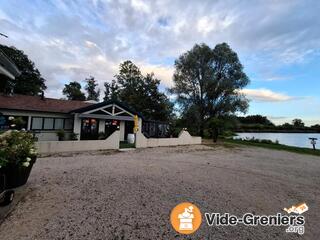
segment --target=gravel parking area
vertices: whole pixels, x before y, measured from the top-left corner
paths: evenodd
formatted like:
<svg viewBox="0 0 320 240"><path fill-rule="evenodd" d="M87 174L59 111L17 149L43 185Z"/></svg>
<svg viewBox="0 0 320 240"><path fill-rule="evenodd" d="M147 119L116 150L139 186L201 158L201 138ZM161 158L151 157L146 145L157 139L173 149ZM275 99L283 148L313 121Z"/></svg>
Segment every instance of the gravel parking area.
<svg viewBox="0 0 320 240"><path fill-rule="evenodd" d="M27 185L27 195L23 198L0 226L0 239L6 240L33 239L73 239L77 240L110 239L219 239L319 239L320 181L320 157L249 147L233 148L202 146L169 147L146 149L106 154L102 153L40 158L36 163ZM275 214L279 212L285 213L282 209L301 202L306 202L310 210L304 214L306 218L305 234L301 236L295 233L285 233L286 227L248 227L244 226L222 227L208 227L204 221L196 234L188 236L177 234L172 228L169 222L170 211L177 203L189 201L197 205L202 212L228 212L239 216L247 212L258 214Z"/></svg>

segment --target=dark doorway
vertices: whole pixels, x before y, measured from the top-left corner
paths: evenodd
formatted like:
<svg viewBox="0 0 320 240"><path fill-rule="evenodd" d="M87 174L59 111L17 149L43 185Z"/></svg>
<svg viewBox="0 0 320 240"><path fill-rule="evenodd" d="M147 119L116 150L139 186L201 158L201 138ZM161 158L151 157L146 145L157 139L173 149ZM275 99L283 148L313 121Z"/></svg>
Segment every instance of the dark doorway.
<svg viewBox="0 0 320 240"><path fill-rule="evenodd" d="M85 118L87 119L82 119L81 126L81 140L97 140L98 138L98 132L99 120L91 118Z"/></svg>
<svg viewBox="0 0 320 240"><path fill-rule="evenodd" d="M128 134L133 133L134 123L133 121L125 121L125 130L124 139L126 142Z"/></svg>
<svg viewBox="0 0 320 240"><path fill-rule="evenodd" d="M119 129L120 123L120 121L116 120L106 120L105 123L105 137L107 138L114 132L118 129Z"/></svg>

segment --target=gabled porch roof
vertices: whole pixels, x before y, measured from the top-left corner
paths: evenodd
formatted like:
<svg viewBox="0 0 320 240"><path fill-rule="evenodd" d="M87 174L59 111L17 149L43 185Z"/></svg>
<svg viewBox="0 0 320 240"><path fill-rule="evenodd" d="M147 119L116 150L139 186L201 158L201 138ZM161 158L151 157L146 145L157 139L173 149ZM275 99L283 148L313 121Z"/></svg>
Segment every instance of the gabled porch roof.
<svg viewBox="0 0 320 240"><path fill-rule="evenodd" d="M91 118L106 119L125 120L132 121L134 116L134 115L138 115L140 118L144 119L142 115L125 104L121 102L115 100L112 100L108 101L95 104L90 105L86 107L81 108L70 111L71 115L73 113L78 113L80 118Z"/></svg>

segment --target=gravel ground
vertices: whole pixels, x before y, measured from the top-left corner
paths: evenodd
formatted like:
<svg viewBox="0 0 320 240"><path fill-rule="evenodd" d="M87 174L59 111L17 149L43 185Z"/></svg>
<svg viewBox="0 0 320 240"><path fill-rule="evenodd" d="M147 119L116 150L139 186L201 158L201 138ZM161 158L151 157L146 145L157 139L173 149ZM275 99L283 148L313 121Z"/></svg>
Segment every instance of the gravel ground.
<svg viewBox="0 0 320 240"><path fill-rule="evenodd" d="M81 155L40 158L35 165L26 188L28 193L0 226L0 239L16 240L23 239L76 239L115 239L221 239L319 239L320 182L319 178L320 168L320 158L306 155L250 147L232 148L214 147L198 146L155 148L108 154L81 154ZM170 211L177 204L186 201L194 202L203 212L228 212L239 216L247 212L258 214L275 214L294 204L305 201L309 207L309 211L304 214L306 218L306 227L304 236L293 233L285 233L286 227L247 227L243 226L223 227L209 227L203 222L199 230L194 234L186 237L178 234L172 229L169 220Z"/></svg>

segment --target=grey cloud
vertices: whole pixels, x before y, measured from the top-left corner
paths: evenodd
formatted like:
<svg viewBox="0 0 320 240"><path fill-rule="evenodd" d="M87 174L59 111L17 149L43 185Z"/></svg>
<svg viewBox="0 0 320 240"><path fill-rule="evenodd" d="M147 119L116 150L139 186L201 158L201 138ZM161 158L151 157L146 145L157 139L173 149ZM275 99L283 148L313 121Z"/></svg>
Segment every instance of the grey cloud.
<svg viewBox="0 0 320 240"><path fill-rule="evenodd" d="M1 41L9 45L13 45L24 50L35 62L45 77L50 88L61 88L66 80L82 80L88 75L96 76L101 86L104 81L110 81L115 73L118 65L123 60L130 59L139 63L145 63L145 69L153 69L152 65L158 67L155 72L163 70L159 75L170 78L167 59L174 59L197 43L205 42L212 46L223 41L229 42L232 46L247 63L255 66L255 70L267 79L276 75L274 72L278 65L302 61L320 49L320 34L318 13L320 9L320 1L310 1L287 0L279 1L214 1L208 0L200 1L171 1L167 0L149 1L137 0L131 1L127 0L105 1L94 0L86 2L73 0L75 1L63 1L23 3L2 4L0 15L0 29L10 35L10 39ZM170 85L170 79L164 79L165 85ZM164 61L163 66L152 63Z"/></svg>

